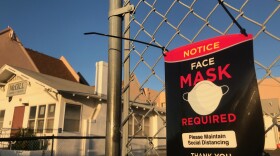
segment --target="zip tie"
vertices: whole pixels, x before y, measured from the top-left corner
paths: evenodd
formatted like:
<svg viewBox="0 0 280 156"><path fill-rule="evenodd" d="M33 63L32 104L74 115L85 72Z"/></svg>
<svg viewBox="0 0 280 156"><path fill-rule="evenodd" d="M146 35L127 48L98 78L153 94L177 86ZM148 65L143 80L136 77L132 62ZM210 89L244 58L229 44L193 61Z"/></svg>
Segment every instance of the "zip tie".
<svg viewBox="0 0 280 156"><path fill-rule="evenodd" d="M237 22L233 16L229 11L224 4L224 1L222 0L218 0L219 4L221 4L221 5L226 12L232 20L234 23L235 24L237 25L240 30L240 33L246 36L247 38L248 34L246 33L246 29L242 28L240 24Z"/></svg>

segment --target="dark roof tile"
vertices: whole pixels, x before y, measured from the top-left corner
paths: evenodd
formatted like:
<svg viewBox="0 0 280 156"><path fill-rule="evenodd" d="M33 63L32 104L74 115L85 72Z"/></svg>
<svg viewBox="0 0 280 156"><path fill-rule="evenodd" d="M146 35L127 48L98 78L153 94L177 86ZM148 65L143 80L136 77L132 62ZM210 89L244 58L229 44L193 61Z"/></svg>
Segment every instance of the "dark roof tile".
<svg viewBox="0 0 280 156"><path fill-rule="evenodd" d="M45 74L68 80L72 81L77 82L77 81L65 65L61 60L47 55L41 53L28 48L26 48L26 50L36 66L38 68L39 72Z"/></svg>

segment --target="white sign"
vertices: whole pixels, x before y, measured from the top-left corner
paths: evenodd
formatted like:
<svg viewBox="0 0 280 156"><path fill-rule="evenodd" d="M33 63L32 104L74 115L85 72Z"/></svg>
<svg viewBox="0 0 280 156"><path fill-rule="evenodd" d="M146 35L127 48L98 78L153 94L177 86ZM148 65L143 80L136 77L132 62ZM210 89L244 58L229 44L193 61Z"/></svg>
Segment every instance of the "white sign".
<svg viewBox="0 0 280 156"><path fill-rule="evenodd" d="M209 132L203 132L187 133L183 133L182 136L183 144L184 148L236 148L237 146L236 140L236 136L234 131L213 131Z"/></svg>
<svg viewBox="0 0 280 156"><path fill-rule="evenodd" d="M7 97L9 97L17 95L25 94L27 86L27 81L19 81L21 82L17 82L9 84L7 92Z"/></svg>

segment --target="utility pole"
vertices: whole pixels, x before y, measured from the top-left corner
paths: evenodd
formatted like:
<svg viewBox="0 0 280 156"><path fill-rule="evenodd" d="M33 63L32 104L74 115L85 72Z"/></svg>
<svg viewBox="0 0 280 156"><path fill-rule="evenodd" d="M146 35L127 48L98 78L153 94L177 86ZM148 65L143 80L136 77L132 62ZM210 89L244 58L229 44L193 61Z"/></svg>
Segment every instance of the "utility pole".
<svg viewBox="0 0 280 156"><path fill-rule="evenodd" d="M109 37L108 52L108 82L107 97L108 95L107 102L108 102L107 107L106 137L105 154L107 156L120 156L120 134L121 112L121 92L122 88L121 84L122 72L122 39L111 37ZM109 9L109 35L117 36L122 37L122 16L115 13L118 9L122 7L122 0L110 0Z"/></svg>

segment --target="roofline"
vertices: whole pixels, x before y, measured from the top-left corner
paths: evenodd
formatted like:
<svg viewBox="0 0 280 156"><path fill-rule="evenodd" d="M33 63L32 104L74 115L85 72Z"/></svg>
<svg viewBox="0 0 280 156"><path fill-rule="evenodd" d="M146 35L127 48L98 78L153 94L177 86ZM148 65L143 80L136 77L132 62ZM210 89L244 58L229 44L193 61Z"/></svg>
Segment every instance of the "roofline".
<svg viewBox="0 0 280 156"><path fill-rule="evenodd" d="M41 72L39 70L30 56L27 51L25 47L22 46L22 44L20 44L21 49L25 52L24 53L27 57L30 62L34 68L34 70L37 72Z"/></svg>
<svg viewBox="0 0 280 156"><path fill-rule="evenodd" d="M23 52L24 54L27 58L31 65L33 69L34 70L38 72L39 72L38 68L37 67L33 61L23 45L17 36L12 28L8 26L7 28L0 32L0 35L6 33L10 31L10 33L14 33L11 35L15 35L16 39L15 41Z"/></svg>
<svg viewBox="0 0 280 156"><path fill-rule="evenodd" d="M80 77L74 69L63 55L62 57L61 55L60 59L70 72L73 76L77 82L80 82Z"/></svg>
<svg viewBox="0 0 280 156"><path fill-rule="evenodd" d="M90 98L98 99L103 101L107 101L107 96L95 94L96 93L92 94L88 93L76 92L70 91L58 90L59 95L60 94L63 93L72 94L73 96L78 95L83 96L88 98L92 97Z"/></svg>
<svg viewBox="0 0 280 156"><path fill-rule="evenodd" d="M89 98L90 97L96 99L100 101L107 101L107 96L105 95L99 95L95 92L80 92L74 91L60 90L59 88L55 88L45 83L40 81L33 77L23 72L16 68L21 68L19 67L15 67L5 64L0 69L0 73L1 73L6 70L7 71L11 72L13 74L24 77L26 80L32 83L35 83L41 86L47 90L61 95L61 94L65 93L69 94L76 95L84 96ZM75 82L54 77L54 78L64 80L62 81L67 81L72 83L76 83L77 84L82 85L84 84L80 84L78 82ZM48 76L53 77L53 76L48 75L37 72L39 74ZM87 87L91 87L89 86L87 86ZM30 71L33 72L35 71ZM25 70L27 70L26 68Z"/></svg>
<svg viewBox="0 0 280 156"><path fill-rule="evenodd" d="M11 27L7 27L7 28L1 31L0 30L0 35L1 35L13 29L9 28Z"/></svg>
<svg viewBox="0 0 280 156"><path fill-rule="evenodd" d="M32 81L36 83L37 84L38 84L47 89L50 89L55 92L59 92L56 89L50 86L49 86L46 84L39 81L34 78L30 77L30 76L25 74L20 71L19 71L13 67L7 64L6 64L2 66L0 72L0 73L5 70L7 70L14 74L19 75L25 78L29 81L32 82Z"/></svg>

